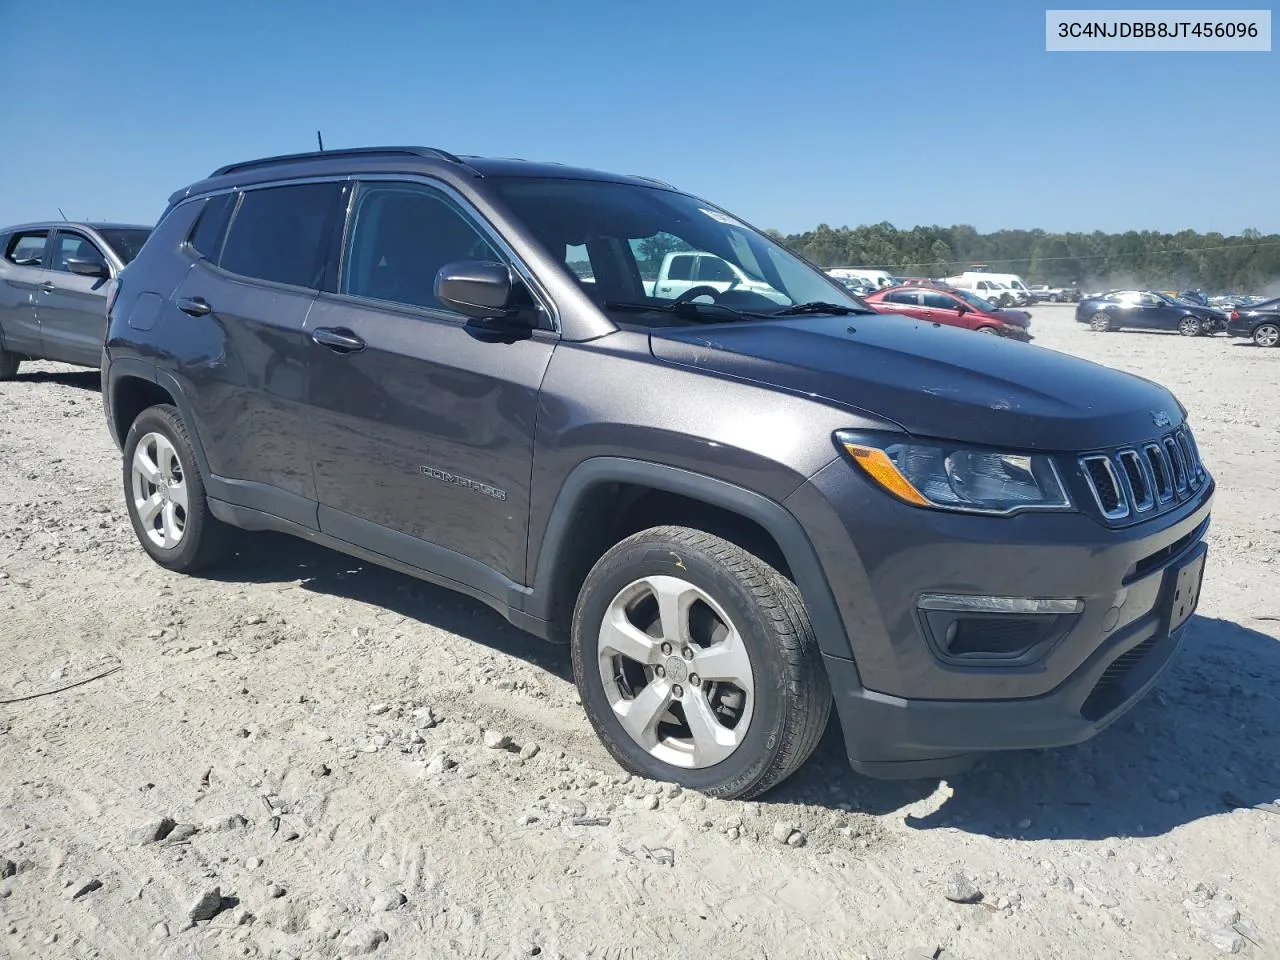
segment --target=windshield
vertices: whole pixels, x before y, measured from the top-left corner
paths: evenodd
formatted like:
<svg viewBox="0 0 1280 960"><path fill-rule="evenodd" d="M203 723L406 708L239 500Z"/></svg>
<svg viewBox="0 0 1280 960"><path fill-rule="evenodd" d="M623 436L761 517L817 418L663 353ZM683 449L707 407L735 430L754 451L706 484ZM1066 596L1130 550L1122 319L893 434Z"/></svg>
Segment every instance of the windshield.
<svg viewBox="0 0 1280 960"><path fill-rule="evenodd" d="M990 312L998 309L995 305L981 297L968 291L957 288L950 292L959 297L967 303L979 310L986 312Z"/></svg>
<svg viewBox="0 0 1280 960"><path fill-rule="evenodd" d="M124 265L129 264L137 255L150 234L150 229L108 229L99 229L100 235Z"/></svg>
<svg viewBox="0 0 1280 960"><path fill-rule="evenodd" d="M751 314L771 314L789 307L820 302L861 313L865 308L843 285L805 263L767 237L706 202L667 189L615 182L549 178L504 178L493 182L508 206L604 312L618 323L653 325L683 324L697 318L698 307L665 313L677 300L726 308L715 312L739 311ZM653 313L634 309L638 306L653 306Z"/></svg>

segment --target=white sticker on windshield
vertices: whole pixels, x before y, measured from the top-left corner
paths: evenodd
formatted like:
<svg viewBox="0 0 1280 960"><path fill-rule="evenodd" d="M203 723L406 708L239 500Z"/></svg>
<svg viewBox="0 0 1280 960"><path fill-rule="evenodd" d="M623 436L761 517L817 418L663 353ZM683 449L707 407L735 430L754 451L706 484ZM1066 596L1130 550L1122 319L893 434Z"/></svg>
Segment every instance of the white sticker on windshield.
<svg viewBox="0 0 1280 960"><path fill-rule="evenodd" d="M704 208L697 208L704 214L714 220L723 224L740 228L744 228L743 224L732 217L722 212Z"/></svg>

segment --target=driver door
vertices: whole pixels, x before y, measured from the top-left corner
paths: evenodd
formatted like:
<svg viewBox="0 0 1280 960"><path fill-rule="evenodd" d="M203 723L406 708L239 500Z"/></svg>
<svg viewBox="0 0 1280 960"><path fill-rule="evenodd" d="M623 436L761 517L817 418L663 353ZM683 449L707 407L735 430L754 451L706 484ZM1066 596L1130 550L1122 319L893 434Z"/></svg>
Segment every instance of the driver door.
<svg viewBox="0 0 1280 960"><path fill-rule="evenodd" d="M82 232L60 228L53 239L39 296L38 311L40 321L43 353L47 358L80 365L96 367L100 364L106 328L106 289L111 271L105 253ZM92 277L73 274L67 262L72 259L94 260L103 265L106 277Z"/></svg>

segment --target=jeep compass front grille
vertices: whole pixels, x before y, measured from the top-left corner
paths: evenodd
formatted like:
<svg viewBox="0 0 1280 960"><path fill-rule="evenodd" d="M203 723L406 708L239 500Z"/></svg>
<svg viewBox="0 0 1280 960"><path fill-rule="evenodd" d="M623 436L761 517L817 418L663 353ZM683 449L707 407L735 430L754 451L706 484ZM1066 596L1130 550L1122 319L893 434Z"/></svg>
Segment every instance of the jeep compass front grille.
<svg viewBox="0 0 1280 960"><path fill-rule="evenodd" d="M1103 517L1112 521L1119 521L1181 502L1202 486L1208 479L1190 431L1184 427L1156 441L1103 454L1092 454L1079 458L1086 482Z"/></svg>

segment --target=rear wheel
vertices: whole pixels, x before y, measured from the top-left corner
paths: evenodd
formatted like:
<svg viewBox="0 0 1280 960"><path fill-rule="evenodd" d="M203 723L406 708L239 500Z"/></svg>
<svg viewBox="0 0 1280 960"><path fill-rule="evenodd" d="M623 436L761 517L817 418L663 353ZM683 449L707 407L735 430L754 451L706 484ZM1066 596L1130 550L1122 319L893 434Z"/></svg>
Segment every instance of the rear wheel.
<svg viewBox="0 0 1280 960"><path fill-rule="evenodd" d="M1095 332L1106 332L1112 329L1112 323L1109 314L1104 311L1097 311L1090 319L1090 327Z"/></svg>
<svg viewBox="0 0 1280 960"><path fill-rule="evenodd" d="M989 335L993 335L1000 336L1000 331L991 326L984 326L978 328L978 332Z"/></svg>
<svg viewBox="0 0 1280 960"><path fill-rule="evenodd" d="M573 671L587 715L607 750L630 773L673 782L719 797L742 798L760 794L789 776L807 759L827 726L832 696L813 632L796 586L766 562L725 539L694 529L665 525L643 531L615 545L596 563L584 582L574 612L572 639Z"/></svg>
<svg viewBox="0 0 1280 960"><path fill-rule="evenodd" d="M1275 347L1280 344L1280 326L1272 323L1264 323L1255 328L1252 335L1253 342L1260 347Z"/></svg>
<svg viewBox="0 0 1280 960"><path fill-rule="evenodd" d="M178 572L191 573L220 561L230 552L234 530L214 517L208 506L204 485L186 429L176 408L166 404L146 408L131 425L124 444L123 477L127 508L137 538L144 549L159 565Z"/></svg>
<svg viewBox="0 0 1280 960"><path fill-rule="evenodd" d="M1186 316L1181 318L1178 324L1178 332L1183 336L1192 337L1201 335L1205 328L1199 318L1192 316Z"/></svg>

